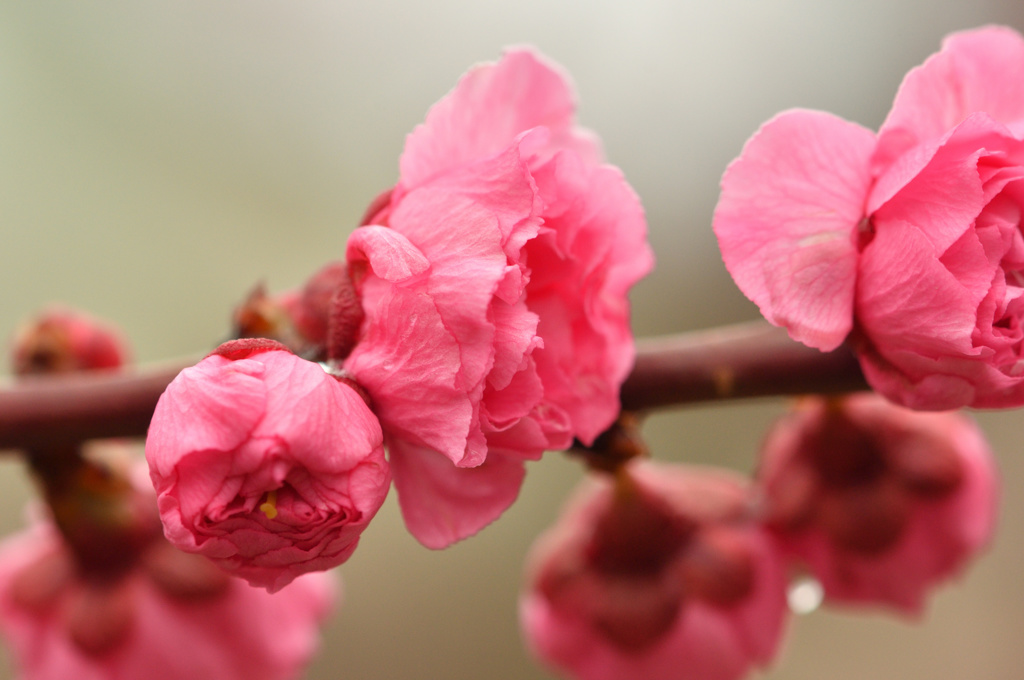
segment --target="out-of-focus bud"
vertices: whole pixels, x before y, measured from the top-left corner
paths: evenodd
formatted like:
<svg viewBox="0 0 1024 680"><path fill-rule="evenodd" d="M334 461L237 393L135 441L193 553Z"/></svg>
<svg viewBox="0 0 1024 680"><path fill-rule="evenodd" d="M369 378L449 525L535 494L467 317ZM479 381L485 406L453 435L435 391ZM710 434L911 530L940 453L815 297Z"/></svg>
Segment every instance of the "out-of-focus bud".
<svg viewBox="0 0 1024 680"><path fill-rule="evenodd" d="M313 274L300 290L287 292L273 296L269 295L262 284L256 286L246 299L233 313L234 338L266 338L276 340L304 358L317 361L345 359L356 344L363 319L361 304L344 262L331 262Z"/></svg>
<svg viewBox="0 0 1024 680"><path fill-rule="evenodd" d="M778 645L786 615L784 570L769 538L752 518L748 484L721 471L637 462L625 466L615 478L596 476L579 490L556 525L537 541L530 556L526 588L520 602L521 625L529 645L542 660L580 680L632 680L636 678L671 678L675 680L733 680L770 661Z"/></svg>
<svg viewBox="0 0 1024 680"><path fill-rule="evenodd" d="M0 546L0 626L23 680L66 680L70 678L145 678L149 680L179 680L183 678L216 678L220 680L292 680L304 668L318 645L318 627L330 610L336 586L329 574L308 574L273 596L229 577L202 556L182 553L157 536L131 569L109 579L96 580L90 573L82 573L52 524L43 523L7 539Z"/></svg>
<svg viewBox="0 0 1024 680"><path fill-rule="evenodd" d="M261 283L253 288L243 302L232 313L232 336L239 339L250 338L262 338L271 339L283 344L296 353L302 353L308 344L295 327L294 319L300 295L294 292L288 292L273 296L268 293L265 286Z"/></svg>
<svg viewBox="0 0 1024 680"><path fill-rule="evenodd" d="M827 600L835 602L890 605L908 614L920 613L929 588L957 573L988 541L994 528L998 484L993 458L982 433L971 419L957 413L921 413L894 406L878 396L866 394L831 400L810 397L774 426L763 448L758 480L764 488L768 524L786 553L804 563L823 586Z"/></svg>
<svg viewBox="0 0 1024 680"><path fill-rule="evenodd" d="M83 313L62 308L54 308L43 312L23 325L16 333L12 343L12 371L19 376L41 374L67 373L76 371L98 369L111 369L123 366L128 360L128 346L118 331Z"/></svg>
<svg viewBox="0 0 1024 680"><path fill-rule="evenodd" d="M226 343L194 367L183 370L160 397L149 431L145 449L166 535L179 549L204 554L223 568L273 593L304 572L329 569L345 561L355 550L359 537L384 501L391 477L384 455L383 436L378 421L356 389L326 373L319 365L301 359L271 340L240 340Z"/></svg>

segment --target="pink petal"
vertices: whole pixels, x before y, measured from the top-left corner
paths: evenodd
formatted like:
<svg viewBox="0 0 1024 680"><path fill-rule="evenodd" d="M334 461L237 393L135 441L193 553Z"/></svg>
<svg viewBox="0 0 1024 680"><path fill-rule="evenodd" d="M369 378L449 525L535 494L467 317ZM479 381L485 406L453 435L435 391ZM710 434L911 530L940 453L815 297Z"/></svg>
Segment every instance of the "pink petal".
<svg viewBox="0 0 1024 680"><path fill-rule="evenodd" d="M646 221L640 201L620 172L611 166L586 167L572 152L562 152L536 169L535 179L546 204L544 234L526 244L525 250L531 270L527 304L541 319L537 330L545 345L534 353L548 403L556 404L569 415L576 436L588 444L612 423L619 410L619 388L633 364L634 351L627 291L653 267L653 256L646 240Z"/></svg>
<svg viewBox="0 0 1024 680"><path fill-rule="evenodd" d="M399 192L416 187L449 170L493 155L508 147L521 133L539 126L546 126L551 134L546 146L553 149L573 148L589 159L596 160L600 155L598 144L592 137L573 128L575 98L566 75L558 68L528 49L510 49L497 64L482 64L469 71L449 94L432 107L425 121L409 135L400 163L401 179Z"/></svg>
<svg viewBox="0 0 1024 680"><path fill-rule="evenodd" d="M793 339L825 351L838 347L852 328L857 254L855 240L871 181L867 162L874 147L873 132L823 112L794 110L782 113L762 126L727 170L722 181L722 194L714 216L714 228L727 268L742 291L759 306L767 321L787 328Z"/></svg>
<svg viewBox="0 0 1024 680"><path fill-rule="evenodd" d="M366 262L378 277L390 281L401 281L422 273L429 268L429 261L400 233L386 227L370 225L356 229L350 236L347 243L346 258L350 266L355 268L360 263Z"/></svg>
<svg viewBox="0 0 1024 680"><path fill-rule="evenodd" d="M885 221L876 224L877 234L861 255L857 293L857 317L875 346L886 350L906 348L922 354L936 357L951 354L969 355L978 353L971 344L971 334L975 326L976 308L971 303L971 295L938 259L941 255L918 226L904 221Z"/></svg>
<svg viewBox="0 0 1024 680"><path fill-rule="evenodd" d="M404 442L389 442L390 459L402 514L408 529L425 547L439 550L476 533L500 516L517 498L525 473L525 467L521 461L492 452L480 466L473 468L457 468L451 461L436 452Z"/></svg>
<svg viewBox="0 0 1024 680"><path fill-rule="evenodd" d="M267 395L262 376L263 366L254 360L231 361L214 355L183 371L169 386L158 402L150 428L146 456L152 469L165 477L171 476L182 452L211 450L224 452L231 451L245 441L264 415Z"/></svg>
<svg viewBox="0 0 1024 680"><path fill-rule="evenodd" d="M467 394L457 383L461 362L458 342L445 328L432 299L425 292L389 285L386 281L367 281L368 292L372 284L383 289L372 309L368 308L363 338L346 361L345 367L372 397L376 414L389 437L402 439L439 451L453 461L460 461L466 454L467 439L473 419L473 406ZM371 295L364 297L364 307Z"/></svg>
<svg viewBox="0 0 1024 680"><path fill-rule="evenodd" d="M990 154L995 155L1006 146L1015 144L1005 128L984 114L974 114L934 144L928 144L903 157L879 179L872 192L869 207L873 221L890 219L910 222L918 226L941 254L971 226L988 199L979 169L979 162Z"/></svg>
<svg viewBox="0 0 1024 680"><path fill-rule="evenodd" d="M990 26L979 29L952 34L946 38L941 51L907 74L898 92L892 109L879 133L878 148L872 162L877 169L887 167L910 148L942 136L974 112L984 111L996 120L1011 127L1020 127L1024 112L1024 41L1016 31L1005 27Z"/></svg>

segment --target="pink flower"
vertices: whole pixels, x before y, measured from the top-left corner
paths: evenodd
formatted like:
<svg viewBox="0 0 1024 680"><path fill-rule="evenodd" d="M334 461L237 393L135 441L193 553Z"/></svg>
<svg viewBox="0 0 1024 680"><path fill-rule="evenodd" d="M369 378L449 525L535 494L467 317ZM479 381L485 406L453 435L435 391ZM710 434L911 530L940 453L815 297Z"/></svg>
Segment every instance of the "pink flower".
<svg viewBox="0 0 1024 680"><path fill-rule="evenodd" d="M6 638L23 680L182 680L293 680L307 663L318 645L318 626L330 611L334 588L330 575L311 574L300 578L274 596L225 575L203 558L179 552L161 539L149 549L138 567L112 581L92 581L79 576L56 531L48 523L7 539L0 547L0 629Z"/></svg>
<svg viewBox="0 0 1024 680"><path fill-rule="evenodd" d="M835 602L888 604L912 615L921 611L927 590L954 575L989 542L995 522L997 485L993 459L983 435L971 420L956 413L918 413L895 406L874 395L856 395L836 403L814 398L802 401L798 409L778 423L765 441L759 475L765 491L771 526L785 551L802 561L823 585L827 598Z"/></svg>
<svg viewBox="0 0 1024 680"><path fill-rule="evenodd" d="M939 410L964 406L1003 407L1024 405L1024 240L1020 234L1024 190L1024 38L1008 28L990 27L948 36L942 50L906 76L889 115L878 134L820 111L786 111L761 127L725 173L714 225L726 265L743 292L759 305L768 321L787 328L794 339L823 350L834 349L850 335L869 383L888 398L916 409Z"/></svg>
<svg viewBox="0 0 1024 680"><path fill-rule="evenodd" d="M146 453L166 535L179 548L207 556L223 568L273 592L304 572L331 568L345 561L354 552L360 535L384 501L390 481L379 424L365 402L352 388L325 373L319 365L300 359L270 340L229 342L195 366L181 372L160 398L149 430Z"/></svg>
<svg viewBox="0 0 1024 680"><path fill-rule="evenodd" d="M404 518L411 532L428 547L442 548L483 528L514 501L524 476L524 460L537 459L545 449L567 449L575 436L588 443L613 421L619 409L618 392L634 357L627 292L653 266L641 203L616 168L601 163L597 140L573 125L573 95L562 72L529 50L511 50L498 63L474 67L407 139L398 186L375 202L365 223L348 241L347 260L366 314L359 341L344 367L370 395L385 434Z"/></svg>
<svg viewBox="0 0 1024 680"><path fill-rule="evenodd" d="M528 643L540 658L578 680L632 680L639 677L666 680L735 680L755 666L767 665L778 647L786 616L784 568L767 535L752 518L747 484L723 472L639 462L628 467L615 485L605 476L582 486L557 524L535 544L530 560L527 589L521 599L521 624Z"/></svg>

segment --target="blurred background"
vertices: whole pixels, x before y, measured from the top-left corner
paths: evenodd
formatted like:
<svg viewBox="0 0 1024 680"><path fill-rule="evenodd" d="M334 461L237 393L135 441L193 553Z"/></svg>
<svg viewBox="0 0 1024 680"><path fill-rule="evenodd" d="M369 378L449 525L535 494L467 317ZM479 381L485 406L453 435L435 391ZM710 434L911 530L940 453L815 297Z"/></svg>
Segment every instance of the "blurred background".
<svg viewBox="0 0 1024 680"><path fill-rule="evenodd" d="M904 73L938 48L945 33L996 21L1024 29L1024 5L1018 0L717 0L599 0L270 2L266 0L78 3L67 0L0 3L0 336L8 337L18 321L49 302L61 301L121 324L141 363L206 352L227 333L229 311L258 280L277 290L296 286L324 262L342 257L345 240L371 198L394 182L405 135L473 62L496 59L507 44L532 43L572 72L580 99L579 120L602 135L610 161L622 167L645 204L659 267L633 294L637 335L669 333L756 318L758 312L736 289L722 266L710 226L720 174L760 123L786 107L820 108L877 129ZM577 465L554 453L531 467L521 499L505 517L482 534L442 553L425 550L403 531L393 494L341 574L346 602L326 630L324 648L308 674L311 679L550 679L521 647L515 614L522 560L534 537L553 520L567 492L582 476ZM1024 415L980 413L1006 475L1001 530L991 551L959 582L939 592L923 621L911 623L878 613L819 611L793 621L784 651L765 680L920 678L939 680L1020 679L1024 617L1024 500L1015 492L1024 476L1020 437ZM786 406L781 399L659 413L646 426L656 458L714 463L749 472L764 429ZM10 455L0 462L0 531L16 530L32 491L20 463Z"/></svg>

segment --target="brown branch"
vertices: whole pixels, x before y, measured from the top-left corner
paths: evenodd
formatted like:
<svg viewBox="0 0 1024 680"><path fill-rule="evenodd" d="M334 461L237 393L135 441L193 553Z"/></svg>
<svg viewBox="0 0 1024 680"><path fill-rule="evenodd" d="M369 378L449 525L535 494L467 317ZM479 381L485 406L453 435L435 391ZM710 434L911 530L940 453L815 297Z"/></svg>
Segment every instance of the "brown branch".
<svg viewBox="0 0 1024 680"><path fill-rule="evenodd" d="M0 449L49 449L89 439L144 436L158 399L168 384L188 363L139 371L110 372L101 371L26 379L0 387Z"/></svg>
<svg viewBox="0 0 1024 680"><path fill-rule="evenodd" d="M622 388L621 397L624 410L646 410L690 403L774 395L829 394L869 389L855 356L845 345L830 353L824 353L792 341L784 330L762 321L638 341L636 365Z"/></svg>
<svg viewBox="0 0 1024 680"><path fill-rule="evenodd" d="M760 322L640 341L636 365L622 389L623 408L630 410L646 410L696 402L760 396L853 391L867 387L855 358L846 347L831 353L822 353L791 341L783 331ZM190 362L140 371L115 373L101 372L36 378L0 387L0 449L51 449L88 439L144 436L157 400L169 382Z"/></svg>

